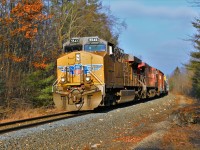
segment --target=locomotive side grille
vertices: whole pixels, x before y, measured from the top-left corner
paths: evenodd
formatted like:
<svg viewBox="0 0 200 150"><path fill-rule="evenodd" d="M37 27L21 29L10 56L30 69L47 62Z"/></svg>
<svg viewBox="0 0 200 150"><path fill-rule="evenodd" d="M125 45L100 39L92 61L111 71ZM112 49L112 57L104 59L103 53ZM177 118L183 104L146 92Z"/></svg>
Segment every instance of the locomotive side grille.
<svg viewBox="0 0 200 150"><path fill-rule="evenodd" d="M129 83L129 72L127 64L128 65L127 63L124 63L123 67L124 77L124 85L128 85Z"/></svg>

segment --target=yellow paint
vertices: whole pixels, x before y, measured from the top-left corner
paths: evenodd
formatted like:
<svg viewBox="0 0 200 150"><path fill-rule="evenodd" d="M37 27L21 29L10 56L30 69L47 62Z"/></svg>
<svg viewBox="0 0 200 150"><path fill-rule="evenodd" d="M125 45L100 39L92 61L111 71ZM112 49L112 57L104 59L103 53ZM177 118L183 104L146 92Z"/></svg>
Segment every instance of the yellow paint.
<svg viewBox="0 0 200 150"><path fill-rule="evenodd" d="M76 51L78 52L73 52L66 54L58 59L57 62L57 66L61 66L66 67L73 66L77 64L81 64L82 66L87 65L94 65L98 64L99 66L101 63L102 67L98 70L93 70L87 75L91 76L91 80L92 79L94 84L100 84L104 83L104 69L103 60L103 56L93 53L82 51ZM64 84L61 86L76 85L80 85L84 83L84 79L83 71L81 71L80 74L76 75L68 75L69 81L69 83ZM57 70L57 76L59 79L57 80L60 80L61 77L65 77L66 75L66 73L61 71L58 67ZM76 59L76 54L79 53L80 55L80 61L77 62Z"/></svg>

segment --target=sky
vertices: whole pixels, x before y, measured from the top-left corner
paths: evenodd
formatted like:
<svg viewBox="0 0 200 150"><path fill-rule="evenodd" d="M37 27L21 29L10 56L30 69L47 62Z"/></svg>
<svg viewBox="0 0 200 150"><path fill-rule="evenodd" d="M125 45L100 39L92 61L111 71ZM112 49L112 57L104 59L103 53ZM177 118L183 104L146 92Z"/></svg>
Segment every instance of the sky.
<svg viewBox="0 0 200 150"><path fill-rule="evenodd" d="M176 67L182 67L189 62L190 56L190 52L194 50L193 44L189 39L195 34L196 30L192 25L192 21L196 18L200 16L200 8L196 7L192 7L191 0L102 0L104 6L109 6L113 15L125 21L128 27L122 31L120 35L119 42L118 46L126 52L126 53L131 54L140 58L149 65L157 68L169 76L173 72Z"/></svg>

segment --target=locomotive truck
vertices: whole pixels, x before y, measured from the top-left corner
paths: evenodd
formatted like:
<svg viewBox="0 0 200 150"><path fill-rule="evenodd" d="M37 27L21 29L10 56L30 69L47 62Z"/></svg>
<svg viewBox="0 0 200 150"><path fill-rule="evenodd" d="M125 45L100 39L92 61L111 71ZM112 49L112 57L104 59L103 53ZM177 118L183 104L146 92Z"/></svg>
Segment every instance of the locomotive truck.
<svg viewBox="0 0 200 150"><path fill-rule="evenodd" d="M63 109L68 111L81 110L92 110L99 106L109 106L141 99L149 98L165 94L167 93L167 83L166 78L162 72L156 68L152 67L135 56L124 53L124 51L113 44L96 36L94 37L83 37L73 38L63 44L63 53L57 60L57 79L54 83L52 88L53 92L53 98L55 105L58 109Z"/></svg>

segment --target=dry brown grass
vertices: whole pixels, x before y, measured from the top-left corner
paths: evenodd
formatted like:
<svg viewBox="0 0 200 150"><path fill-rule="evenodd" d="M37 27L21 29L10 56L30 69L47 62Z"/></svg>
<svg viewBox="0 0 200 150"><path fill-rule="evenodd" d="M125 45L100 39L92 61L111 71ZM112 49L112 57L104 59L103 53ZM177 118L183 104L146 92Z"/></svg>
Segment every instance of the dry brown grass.
<svg viewBox="0 0 200 150"><path fill-rule="evenodd" d="M176 98L175 101L178 105L179 104L184 102L184 104L192 105L192 104L196 103L196 100L193 100L195 99L181 94L176 94Z"/></svg>
<svg viewBox="0 0 200 150"><path fill-rule="evenodd" d="M199 136L197 137L197 133L199 129L200 131L200 126L198 125L193 125L191 126L187 126L183 127L177 126L172 127L164 136L163 139L162 148L165 149L175 149L179 150L186 149L197 149L197 145L196 147L192 142L191 144L191 138L199 138L200 138Z"/></svg>
<svg viewBox="0 0 200 150"><path fill-rule="evenodd" d="M135 135L124 136L113 140L115 142L122 141L120 142L132 143L136 144L141 141L146 137L150 135L150 133L151 135L153 131L147 130L145 132L144 130L141 134L140 132L140 135L137 136Z"/></svg>
<svg viewBox="0 0 200 150"><path fill-rule="evenodd" d="M200 110L200 105L198 105L197 101L189 97L179 94L180 95L176 95L176 100L177 108L175 108L175 111L178 117L179 124L174 124L168 131L164 136L163 139L162 144L162 148L160 149L175 149L179 150L186 149L195 149L193 150L199 149L198 145L194 145L196 144L192 143L192 139L197 139L199 142L200 136L200 125L198 124L193 124L195 123L199 123L195 121L195 119L200 116L196 116L199 115L197 111ZM182 103L184 106L185 107L179 107Z"/></svg>
<svg viewBox="0 0 200 150"><path fill-rule="evenodd" d="M61 111L59 111L56 109L50 109L38 108L32 109L34 108L27 108L25 109L18 109L14 112L10 111L5 111L6 114L3 115L7 117L4 117L4 118L0 120L0 123L12 121L24 119L36 117L44 115L52 114L60 112Z"/></svg>

